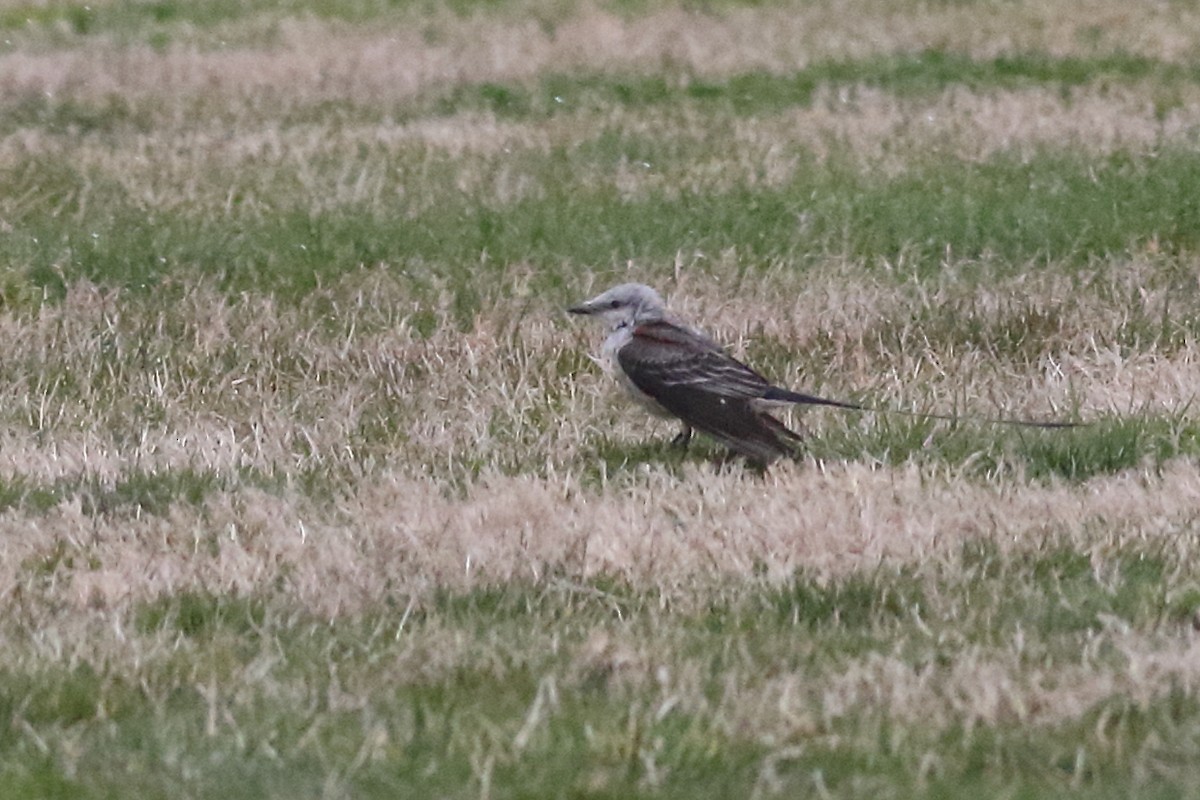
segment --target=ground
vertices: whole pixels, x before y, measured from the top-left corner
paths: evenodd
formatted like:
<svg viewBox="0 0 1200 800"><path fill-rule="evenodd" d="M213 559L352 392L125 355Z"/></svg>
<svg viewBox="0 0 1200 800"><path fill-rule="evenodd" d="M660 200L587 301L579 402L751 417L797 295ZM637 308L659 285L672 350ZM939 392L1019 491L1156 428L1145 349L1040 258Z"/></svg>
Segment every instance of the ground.
<svg viewBox="0 0 1200 800"><path fill-rule="evenodd" d="M0 1L0 781L6 798L457 797L1191 797L1200 792L1200 431L1192 404L1200 378L1200 12L1188 3L860 0L327 2ZM673 308L779 384L904 413L785 412L807 438L795 456L760 474L699 437L687 453L667 445L677 427L642 413L592 361L603 334L564 308L628 279L655 285ZM1081 422L1075 429L1041 430L988 423L994 417Z"/></svg>

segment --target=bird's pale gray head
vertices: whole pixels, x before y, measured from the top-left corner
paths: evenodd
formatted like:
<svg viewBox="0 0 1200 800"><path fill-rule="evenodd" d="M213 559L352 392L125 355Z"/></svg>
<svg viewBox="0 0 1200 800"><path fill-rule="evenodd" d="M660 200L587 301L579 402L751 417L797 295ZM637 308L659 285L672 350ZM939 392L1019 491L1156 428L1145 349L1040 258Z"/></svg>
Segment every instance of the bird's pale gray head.
<svg viewBox="0 0 1200 800"><path fill-rule="evenodd" d="M655 290L648 286L636 283L627 283L616 286L585 302L567 309L571 314L591 315L603 319L610 327L615 328L625 324L635 324L663 319L665 313L663 300Z"/></svg>

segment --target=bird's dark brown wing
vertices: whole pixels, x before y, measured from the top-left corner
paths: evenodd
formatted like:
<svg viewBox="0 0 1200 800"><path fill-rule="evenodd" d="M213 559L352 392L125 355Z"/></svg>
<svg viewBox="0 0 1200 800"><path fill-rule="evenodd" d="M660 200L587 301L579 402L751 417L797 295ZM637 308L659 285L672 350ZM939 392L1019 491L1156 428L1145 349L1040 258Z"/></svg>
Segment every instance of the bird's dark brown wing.
<svg viewBox="0 0 1200 800"><path fill-rule="evenodd" d="M637 385L642 379L657 387L698 386L715 395L737 398L761 398L772 387L769 381L749 367L726 354L721 348L703 336L665 321L660 321L636 326L631 339L617 355L622 368Z"/></svg>
<svg viewBox="0 0 1200 800"><path fill-rule="evenodd" d="M766 463L790 452L786 439L800 438L781 423L753 406L752 401L761 399L773 387L764 377L727 354L706 338L665 321L637 325L630 340L617 354L619 366L637 387L687 424L713 437L735 451L761 463Z"/></svg>

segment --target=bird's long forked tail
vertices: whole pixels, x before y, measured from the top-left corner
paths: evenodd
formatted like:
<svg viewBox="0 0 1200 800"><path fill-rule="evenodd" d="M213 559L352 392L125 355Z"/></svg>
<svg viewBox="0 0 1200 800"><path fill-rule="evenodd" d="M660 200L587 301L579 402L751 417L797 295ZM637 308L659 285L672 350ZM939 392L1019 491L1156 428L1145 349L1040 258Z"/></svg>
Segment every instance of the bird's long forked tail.
<svg viewBox="0 0 1200 800"><path fill-rule="evenodd" d="M1085 422L1044 421L970 415L956 415L891 408L881 408L834 400L796 392L778 387L771 387L763 396L763 400L796 404L823 406L870 413L889 414L956 422L962 421L1048 429L1068 429L1088 426Z"/></svg>

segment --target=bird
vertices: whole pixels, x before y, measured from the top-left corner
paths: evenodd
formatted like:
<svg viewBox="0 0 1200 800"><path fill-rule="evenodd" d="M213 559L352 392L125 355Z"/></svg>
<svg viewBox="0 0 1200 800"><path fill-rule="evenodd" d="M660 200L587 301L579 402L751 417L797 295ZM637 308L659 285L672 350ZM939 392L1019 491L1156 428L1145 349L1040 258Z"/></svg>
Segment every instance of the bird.
<svg viewBox="0 0 1200 800"><path fill-rule="evenodd" d="M668 312L660 295L648 285L625 282L567 310L570 314L598 317L608 328L597 363L617 378L633 399L656 416L679 419L684 427L672 443L686 447L695 431L701 431L760 468L791 454L802 437L769 413L772 409L791 404L828 406L862 411L866 407L796 392L775 384L749 366L733 357L704 333L681 322Z"/></svg>

